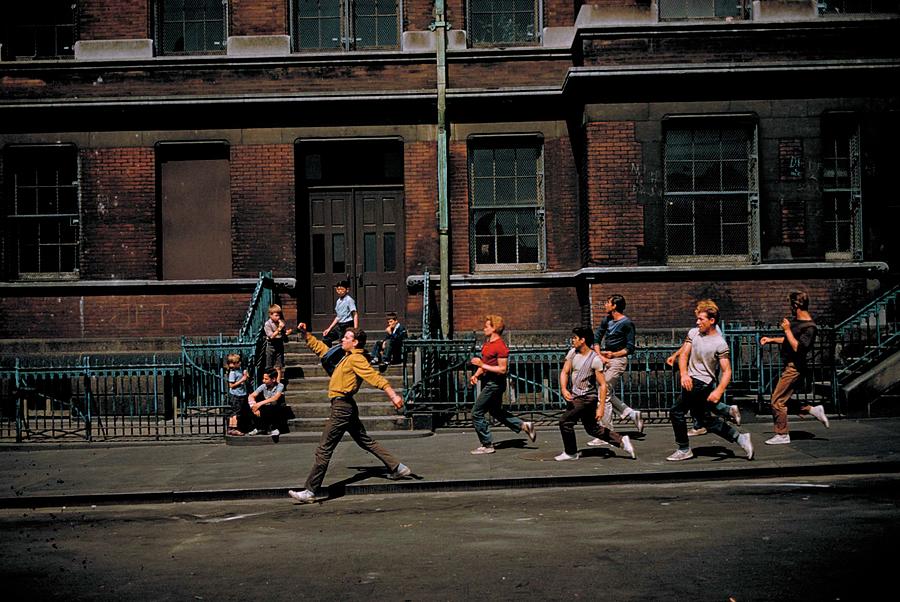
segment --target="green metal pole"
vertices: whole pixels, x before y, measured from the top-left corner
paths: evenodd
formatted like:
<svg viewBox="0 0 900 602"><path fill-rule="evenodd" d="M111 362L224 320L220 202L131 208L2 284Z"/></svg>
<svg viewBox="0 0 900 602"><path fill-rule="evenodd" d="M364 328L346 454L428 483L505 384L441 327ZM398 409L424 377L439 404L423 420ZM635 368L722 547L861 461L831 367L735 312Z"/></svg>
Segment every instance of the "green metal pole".
<svg viewBox="0 0 900 602"><path fill-rule="evenodd" d="M441 329L444 338L451 337L450 305L451 301L449 280L450 268L448 186L448 142L446 118L446 95L447 79L446 48L448 23L445 18L445 7L444 0L435 0L434 14L435 18L432 28L436 32L437 92L437 175L438 197L438 217L440 256L440 301Z"/></svg>

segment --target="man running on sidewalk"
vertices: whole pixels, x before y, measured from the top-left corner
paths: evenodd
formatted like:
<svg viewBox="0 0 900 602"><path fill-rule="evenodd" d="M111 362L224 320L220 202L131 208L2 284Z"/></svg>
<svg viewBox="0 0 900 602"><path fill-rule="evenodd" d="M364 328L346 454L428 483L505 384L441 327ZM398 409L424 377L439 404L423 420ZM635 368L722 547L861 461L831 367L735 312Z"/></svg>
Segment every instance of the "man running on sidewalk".
<svg viewBox="0 0 900 602"><path fill-rule="evenodd" d="M689 442L685 413L689 410L693 416L700 417L701 425L709 432L714 433L729 441L738 443L745 452L748 460L753 458L753 448L749 433L742 433L718 416L710 416L708 405L718 403L731 379L732 371L729 356L729 346L715 328L719 316L717 308L707 307L697 312L696 328L689 330L682 352L678 358L682 389L681 394L669 412L678 449L668 457L667 461L681 461L694 457ZM717 367L720 371L720 378L716 385Z"/></svg>
<svg viewBox="0 0 900 602"><path fill-rule="evenodd" d="M385 464L389 471L389 478L398 478L411 475L411 470L403 464L368 435L359 417L359 411L353 397L359 389L363 380L384 391L397 410L402 408L404 402L383 377L371 366L364 353L367 336L364 331L355 327L350 327L345 330L340 342L345 355L335 368L328 386L328 396L331 402L331 410L315 454L315 461L305 484L306 490L300 491L289 490L289 496L302 503L309 503L326 499L329 495L320 489L333 453L345 432L349 433L358 446L374 455ZM298 327L300 335L304 337L308 347L321 358L330 348L307 332L306 324L300 323Z"/></svg>
<svg viewBox="0 0 900 602"><path fill-rule="evenodd" d="M800 384L807 371L807 356L814 343L817 332L817 327L808 310L809 300L807 293L799 291L789 293L789 299L792 319L784 318L780 325L785 335L778 337L762 337L759 345L774 344L781 345L781 356L784 369L771 397L771 409L773 414L775 435L764 442L770 445L787 444L791 442L789 433L787 405L796 388ZM824 424L827 429L831 426L822 405L812 406L805 402L800 408L800 414L807 412Z"/></svg>
<svg viewBox="0 0 900 602"><path fill-rule="evenodd" d="M593 334L589 328L577 327L573 329L572 343L574 347L567 353L565 363L559 377L561 394L566 400L568 407L558 423L564 445L564 452L554 458L558 461L575 460L582 456L577 448L574 427L580 419L585 430L599 440L619 446L635 460L636 453L628 436L621 436L601 423L607 404L601 400L606 399L607 387L600 358L591 348L593 344ZM571 390L569 387L571 374Z"/></svg>
<svg viewBox="0 0 900 602"><path fill-rule="evenodd" d="M593 337L594 341L593 348L603 362L607 389L603 425L612 429L613 407L623 419L631 419L640 433L644 431L644 422L640 411L635 410L626 405L615 393L618 383L628 366L628 356L635 351L635 327L631 319L624 314L627 300L621 295L616 294L609 297L603 305L607 314L602 320ZM603 440L593 439L588 445L603 445Z"/></svg>

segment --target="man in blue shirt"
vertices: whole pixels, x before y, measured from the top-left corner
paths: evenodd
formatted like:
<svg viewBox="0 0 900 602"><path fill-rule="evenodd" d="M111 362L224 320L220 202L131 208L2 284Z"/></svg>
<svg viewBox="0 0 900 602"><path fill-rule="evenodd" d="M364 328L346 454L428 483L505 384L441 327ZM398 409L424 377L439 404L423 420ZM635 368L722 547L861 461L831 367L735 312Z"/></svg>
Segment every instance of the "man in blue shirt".
<svg viewBox="0 0 900 602"><path fill-rule="evenodd" d="M631 419L639 431L643 432L644 422L640 412L629 407L615 393L618 381L627 369L628 357L635 350L635 328L633 322L623 313L626 306L626 300L622 295L616 294L608 297L604 304L604 310L608 313L602 320L594 335L594 350L604 362L604 375L607 383L606 410L604 414L604 426L611 427L613 406L623 419ZM595 446L605 444L599 439L594 439L587 444Z"/></svg>
<svg viewBox="0 0 900 602"><path fill-rule="evenodd" d="M349 294L350 284L348 280L341 280L335 286L335 292L338 297L335 304L335 317L332 322L323 332L324 341L330 346L342 338L346 329L351 327L359 328L358 313L355 301Z"/></svg>

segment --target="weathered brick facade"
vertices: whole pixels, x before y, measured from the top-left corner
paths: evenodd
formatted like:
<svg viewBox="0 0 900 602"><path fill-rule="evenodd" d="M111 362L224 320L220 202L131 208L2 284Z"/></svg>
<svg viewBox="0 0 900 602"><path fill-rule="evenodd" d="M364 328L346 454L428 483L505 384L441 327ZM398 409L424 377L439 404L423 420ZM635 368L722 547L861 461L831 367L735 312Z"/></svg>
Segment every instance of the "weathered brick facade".
<svg viewBox="0 0 900 602"><path fill-rule="evenodd" d="M608 293L624 293L640 329L689 327L696 298L714 297L729 322L772 322L783 316L786 292L799 287L811 293L813 314L822 322L837 321L896 279L900 245L892 227L900 218L893 174L900 132L900 100L882 84L899 76L898 19L876 15L744 20L709 19L661 22L650 0L536 3L549 36L534 42L457 46L469 27L466 0L451 0L445 5L454 43L447 55L448 182L452 327L459 331L480 330L484 312L502 313L515 331L558 331L599 319L598 305ZM247 57L215 53L136 55L127 43L159 38L152 0L84 0L77 2L77 39L113 41L109 56L22 60L5 53L0 66L0 202L3 209L0 338L177 336L235 332L247 306L250 280L265 269L297 283L280 294L290 322L311 307L314 255L308 231L311 191L303 173L323 167L299 150L326 141L348 157L323 188L343 194L401 189L400 248L405 277L439 272L436 58L425 34L434 17L431 0L404 1L398 46L361 51L324 49ZM681 263L671 260L667 246L666 132L686 122L699 131L719 128L722 123L739 123L748 133L748 218L760 239L746 256ZM169 283L163 281L160 143L227 143L232 279ZM497 139L526 136L540 142L543 170L538 189L540 261L535 264L474 266L470 230L470 136ZM33 216L13 202L17 186L28 202L28 185L10 181L10 149L61 145L77 148L79 181L79 271L65 274L17 274L9 253L21 234L13 225ZM228 0L228 36L289 36L296 43L290 0ZM852 191L864 217L856 222L831 163L850 135L862 141L845 162L858 167L861 190ZM349 258L331 257L352 277L371 269L365 253L386 254L383 238L369 248L361 236L346 247ZM401 289L408 325L417 330L424 301L417 289ZM380 158L350 151L372 143L403 149L379 173ZM827 137L834 123L850 120L858 128L837 142ZM691 159L690 177L703 170L706 150ZM495 232L498 240L518 234L504 221ZM346 210L349 219L370 220L364 209ZM41 244L53 244L47 229Z"/></svg>

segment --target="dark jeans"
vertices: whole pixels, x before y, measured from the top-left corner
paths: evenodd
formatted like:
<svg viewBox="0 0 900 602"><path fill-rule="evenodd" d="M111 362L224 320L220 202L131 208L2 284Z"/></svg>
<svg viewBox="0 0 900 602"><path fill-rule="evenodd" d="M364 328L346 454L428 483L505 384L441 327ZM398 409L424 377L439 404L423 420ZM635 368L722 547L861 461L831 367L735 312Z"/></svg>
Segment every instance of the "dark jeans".
<svg viewBox="0 0 900 602"><path fill-rule="evenodd" d="M339 323L325 334L323 338L324 342L329 346L331 346L342 338L347 328L353 327L353 320Z"/></svg>
<svg viewBox="0 0 900 602"><path fill-rule="evenodd" d="M313 492L318 491L323 481L333 453L345 432L349 433L358 446L374 455L385 464L388 469L393 472L400 463L394 456L368 435L364 426L360 421L358 408L352 397L339 397L331 399L331 411L315 453L315 461L306 481L305 488Z"/></svg>
<svg viewBox="0 0 900 602"><path fill-rule="evenodd" d="M708 431L732 442L736 442L740 433L734 427L727 423L719 415L711 415L709 410L712 404L707 401L707 397L716 388L714 383L706 384L694 378L692 391L682 389L681 394L670 410L670 417L676 442L680 450L690 448L687 432L686 412L690 411L691 415Z"/></svg>
<svg viewBox="0 0 900 602"><path fill-rule="evenodd" d="M373 350L373 356L377 361L391 364L400 363L402 350L402 341L396 341L391 338L387 338L376 343Z"/></svg>
<svg viewBox="0 0 900 602"><path fill-rule="evenodd" d="M252 422L253 416L248 404L248 399L247 395L235 395L229 394L231 409L229 415L229 419L233 416L237 417L237 429L243 432L249 430L249 426Z"/></svg>
<svg viewBox="0 0 900 602"><path fill-rule="evenodd" d="M256 429L266 432L281 428L283 422L284 412L284 404L277 403L268 403L259 407L260 415L251 414L253 418L253 425Z"/></svg>
<svg viewBox="0 0 900 602"><path fill-rule="evenodd" d="M473 423L479 440L483 446L492 446L492 439L489 420L485 417L487 413L515 432L521 432L523 421L511 414L502 407L502 399L506 386L505 377L498 379L482 379L482 387L481 392L475 402L472 413Z"/></svg>
<svg viewBox="0 0 900 602"><path fill-rule="evenodd" d="M592 436L621 446L622 437L617 433L599 424L596 418L596 414L598 406L598 399L595 393L594 395L575 396L571 401L567 401L567 409L560 419L559 426L564 445L565 452L570 455L574 455L578 450L574 430L575 426L580 419L586 432Z"/></svg>

